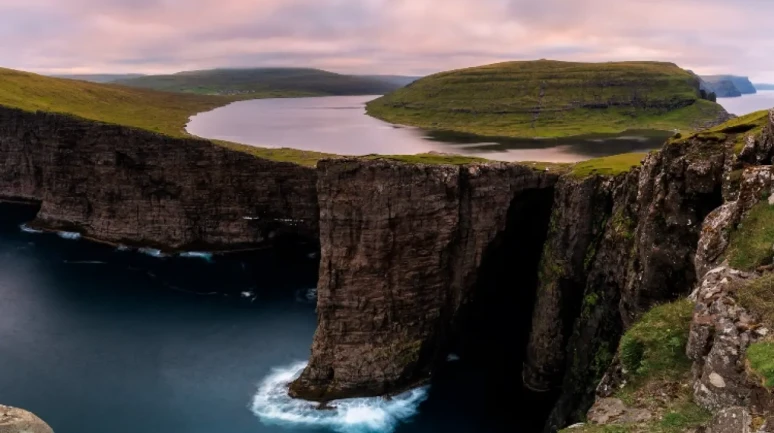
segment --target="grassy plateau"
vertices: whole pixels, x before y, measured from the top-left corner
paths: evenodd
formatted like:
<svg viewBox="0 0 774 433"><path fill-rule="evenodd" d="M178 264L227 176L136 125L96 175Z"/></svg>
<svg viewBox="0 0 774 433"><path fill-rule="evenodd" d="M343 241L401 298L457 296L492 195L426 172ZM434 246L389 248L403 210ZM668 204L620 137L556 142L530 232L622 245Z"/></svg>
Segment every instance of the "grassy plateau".
<svg viewBox="0 0 774 433"><path fill-rule="evenodd" d="M491 136L524 137L558 137L597 133L615 133L630 129L687 130L698 129L725 112L718 104L699 98L699 78L673 64L653 62L580 63L541 60L501 63L440 73L421 79L368 104L368 114L393 123Z"/></svg>

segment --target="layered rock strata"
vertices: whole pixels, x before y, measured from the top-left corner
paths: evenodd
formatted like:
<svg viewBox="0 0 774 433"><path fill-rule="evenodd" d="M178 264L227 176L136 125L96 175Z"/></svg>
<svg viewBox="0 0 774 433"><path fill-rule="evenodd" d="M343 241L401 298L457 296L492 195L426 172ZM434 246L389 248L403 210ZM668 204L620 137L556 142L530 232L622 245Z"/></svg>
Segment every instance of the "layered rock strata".
<svg viewBox="0 0 774 433"><path fill-rule="evenodd" d="M330 160L319 163L320 227L322 250L318 296L318 324L309 365L290 389L293 396L322 401L343 397L390 394L424 382L429 378L433 365L446 357L445 348L452 338L451 332L464 304L473 301L480 268L486 252L520 215L545 213L543 224L544 231L554 185L559 176L517 165L501 163L463 165L459 166L408 164L392 161ZM540 227L515 227L528 232ZM530 287L512 287L512 290L535 290Z"/></svg>
<svg viewBox="0 0 774 433"><path fill-rule="evenodd" d="M318 212L315 169L288 163L274 162L224 148L203 140L174 138L130 128L93 122L58 114L32 113L0 107L0 196L6 199L25 199L40 203L41 207L35 225L42 228L73 231L101 241L155 246L172 249L196 248L231 249L267 243L271 238L285 234L316 239Z"/></svg>

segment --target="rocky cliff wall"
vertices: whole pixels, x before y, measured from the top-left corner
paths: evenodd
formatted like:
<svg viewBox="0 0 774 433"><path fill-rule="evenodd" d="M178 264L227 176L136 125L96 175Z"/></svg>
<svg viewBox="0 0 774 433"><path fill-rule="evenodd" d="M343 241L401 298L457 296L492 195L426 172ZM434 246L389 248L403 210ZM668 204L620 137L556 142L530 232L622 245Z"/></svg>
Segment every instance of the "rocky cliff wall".
<svg viewBox="0 0 774 433"><path fill-rule="evenodd" d="M455 336L453 331L465 305L475 301L477 281L482 277L480 269L489 249L502 241L502 235L510 229L541 232L540 226L512 227L523 215L541 215L544 233L556 176L518 165L499 163L456 166L409 164L392 161L331 160L319 162L320 227L322 250L318 296L318 324L309 365L298 380L291 385L291 395L321 401L343 397L388 394L425 382L429 377L433 366L444 359ZM541 240L535 245L521 247L534 249L531 256L538 257ZM534 287L515 287L510 290L532 291ZM518 259L513 257L512 270L519 267ZM534 276L535 268L526 272Z"/></svg>
<svg viewBox="0 0 774 433"><path fill-rule="evenodd" d="M265 160L217 146L203 140L172 138L135 129L92 122L58 114L32 113L0 107L0 197L32 200L42 203L35 225L43 228L73 231L98 240L119 243L149 245L173 249L231 249L262 244L274 237L289 234L317 239L316 173L313 168Z"/></svg>

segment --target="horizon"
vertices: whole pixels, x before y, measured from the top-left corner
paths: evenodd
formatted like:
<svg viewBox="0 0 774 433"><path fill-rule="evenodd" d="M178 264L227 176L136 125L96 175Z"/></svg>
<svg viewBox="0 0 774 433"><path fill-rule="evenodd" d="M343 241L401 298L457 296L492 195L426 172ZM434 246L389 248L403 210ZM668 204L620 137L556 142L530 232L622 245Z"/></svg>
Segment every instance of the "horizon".
<svg viewBox="0 0 774 433"><path fill-rule="evenodd" d="M75 74L168 74L182 71L224 68L309 67L345 74L373 74L423 76L442 71L513 60L551 59L586 62L647 60L671 62L702 75L729 74L747 76L754 82L774 82L774 61L766 55L774 46L774 36L769 35L767 18L774 15L774 3L757 0L743 0L730 4L721 0L632 0L614 3L603 0L447 0L440 8L434 0L264 0L259 3L246 0L3 0L0 6L0 34L6 43L0 46L0 66L48 75Z"/></svg>

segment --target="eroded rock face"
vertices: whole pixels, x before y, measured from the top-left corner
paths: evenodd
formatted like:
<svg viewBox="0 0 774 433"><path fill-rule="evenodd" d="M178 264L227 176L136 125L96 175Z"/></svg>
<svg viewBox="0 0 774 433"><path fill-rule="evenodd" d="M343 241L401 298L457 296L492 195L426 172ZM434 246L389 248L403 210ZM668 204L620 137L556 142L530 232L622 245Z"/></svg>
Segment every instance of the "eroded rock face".
<svg viewBox="0 0 774 433"><path fill-rule="evenodd" d="M549 231L538 272L540 277L523 374L524 385L536 391L550 391L561 384L564 371L566 348L576 318L579 314L589 269L613 206L612 195L614 180L599 175L581 179L565 176L557 183Z"/></svg>
<svg viewBox="0 0 774 433"><path fill-rule="evenodd" d="M767 197L771 194L772 177L772 166L754 166L743 169L735 201L727 202L710 213L704 221L696 253L695 264L697 275L703 275L721 263L723 254L728 246L731 231L741 222L753 206L759 202L762 198Z"/></svg>
<svg viewBox="0 0 774 433"><path fill-rule="evenodd" d="M47 228L72 231L103 241L177 248L227 249L266 242L276 235L291 234L316 239L318 209L316 195L316 174L313 168L265 160L217 146L203 140L171 138L135 129L86 121L62 115L24 112L0 107L0 197L29 199L43 203L35 224Z"/></svg>
<svg viewBox="0 0 774 433"><path fill-rule="evenodd" d="M521 208L519 201L535 193L547 196L548 210L556 176L511 164L478 164L463 166L423 165L384 161L343 160L322 161L318 164L322 253L318 294L318 324L309 365L298 380L291 385L291 395L312 400L327 400L346 397L389 394L428 380L432 364L445 358L444 346L450 339L454 323L463 304L471 302L479 268L487 249L507 227L513 208L522 212L536 212L540 209Z"/></svg>
<svg viewBox="0 0 774 433"><path fill-rule="evenodd" d="M751 426L752 422L752 417L749 411L743 407L730 407L720 411L714 416L712 420L701 433L755 433Z"/></svg>
<svg viewBox="0 0 774 433"><path fill-rule="evenodd" d="M0 405L0 433L53 433L53 430L42 420L32 413L25 410L8 406Z"/></svg>

